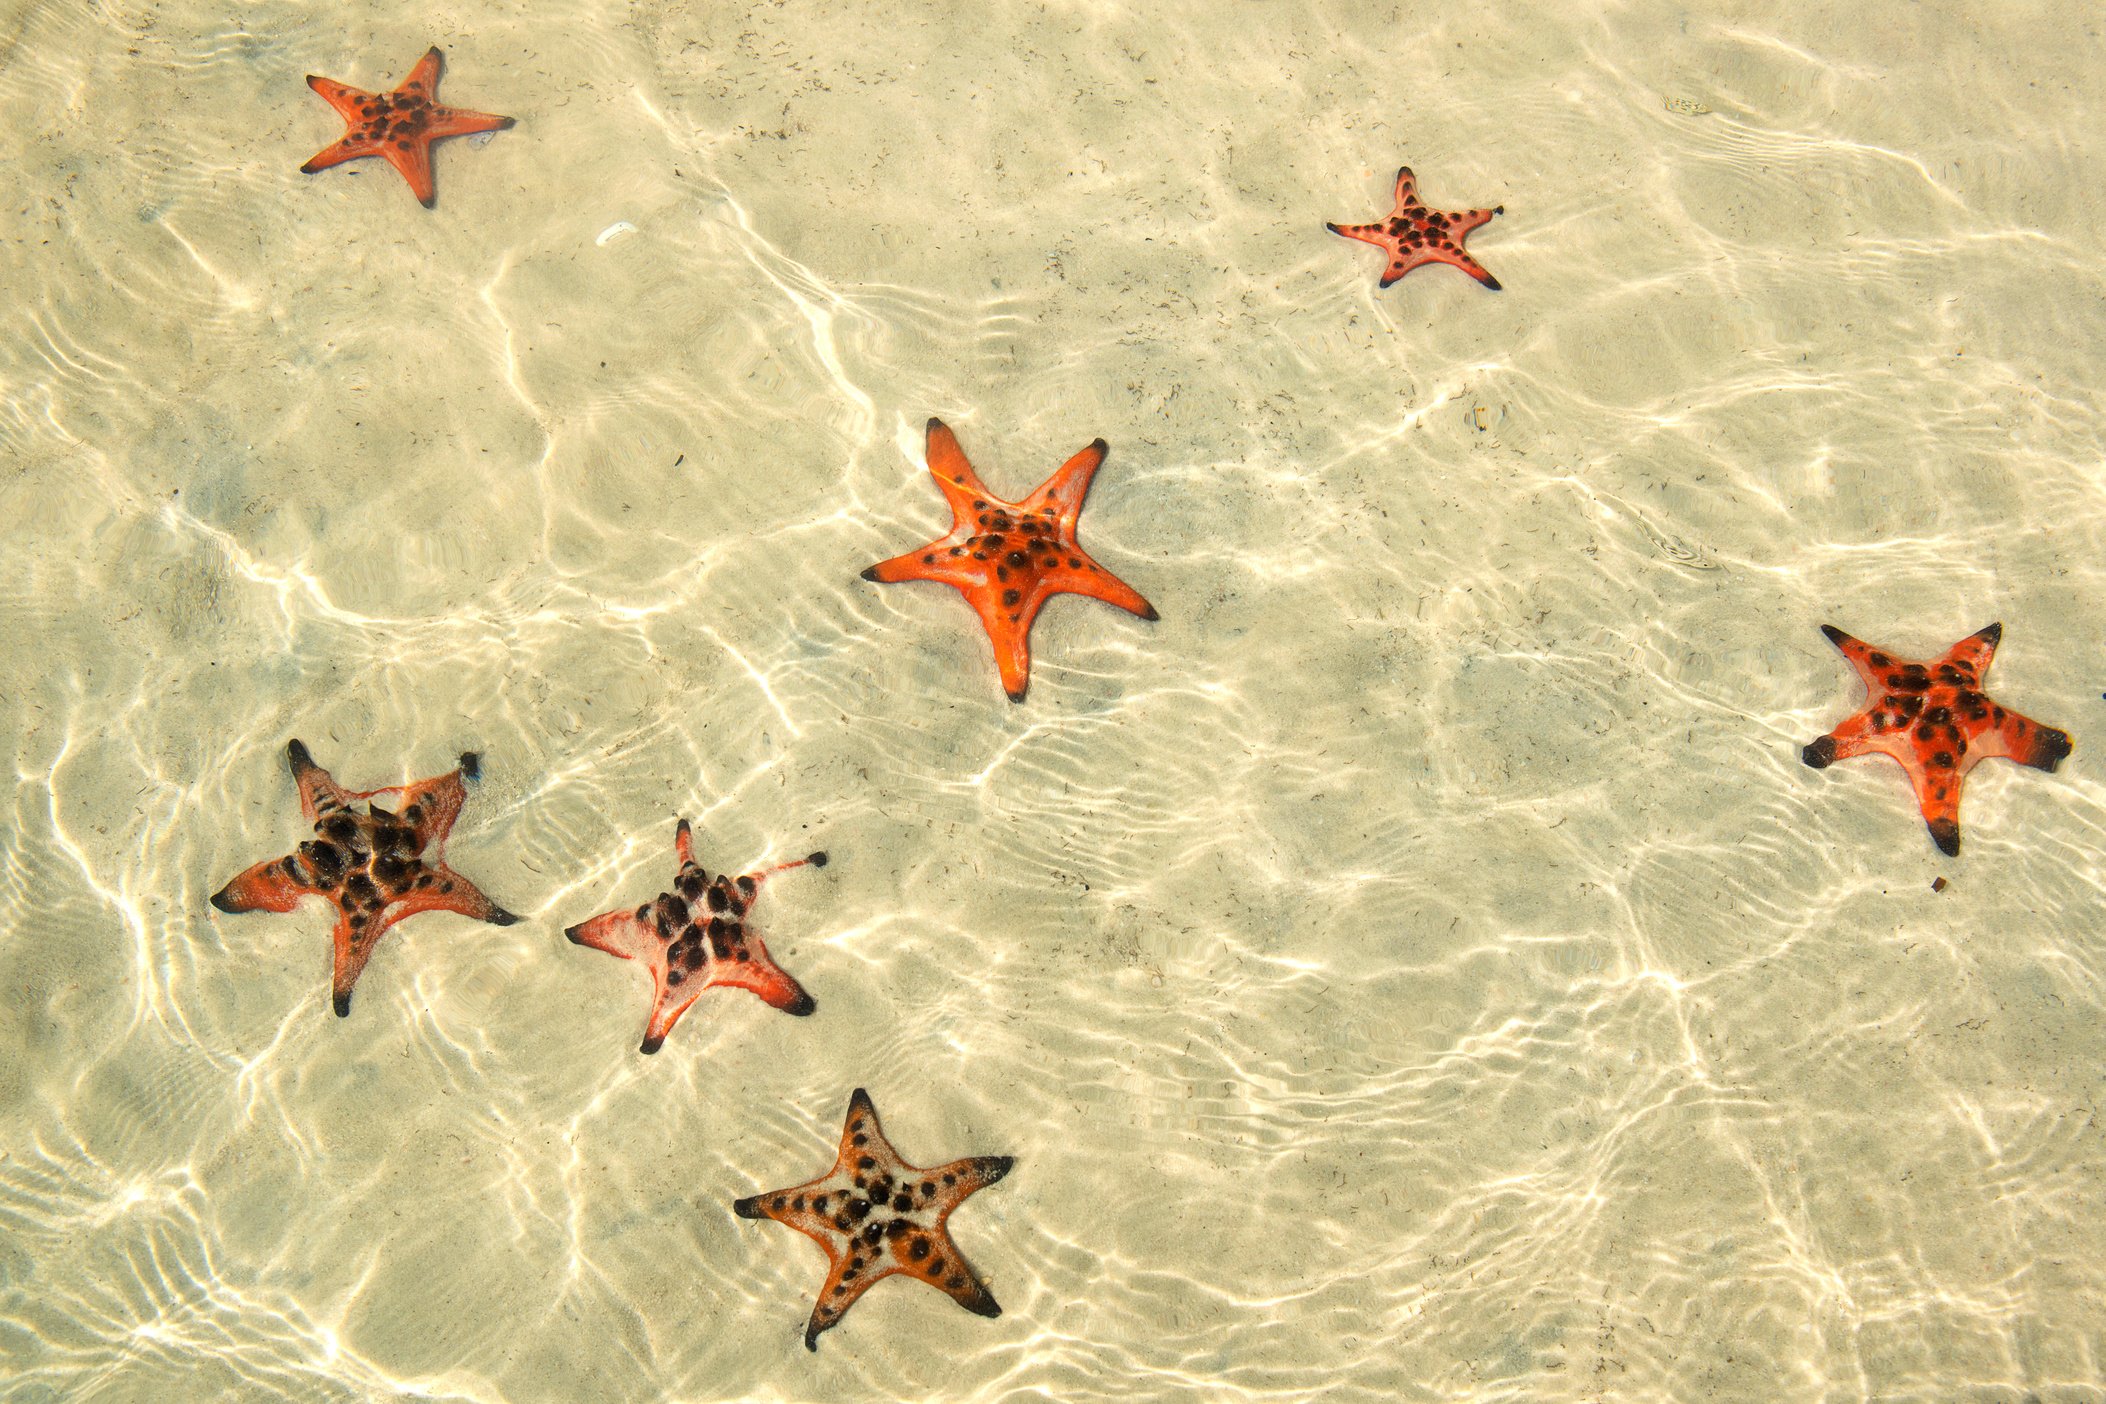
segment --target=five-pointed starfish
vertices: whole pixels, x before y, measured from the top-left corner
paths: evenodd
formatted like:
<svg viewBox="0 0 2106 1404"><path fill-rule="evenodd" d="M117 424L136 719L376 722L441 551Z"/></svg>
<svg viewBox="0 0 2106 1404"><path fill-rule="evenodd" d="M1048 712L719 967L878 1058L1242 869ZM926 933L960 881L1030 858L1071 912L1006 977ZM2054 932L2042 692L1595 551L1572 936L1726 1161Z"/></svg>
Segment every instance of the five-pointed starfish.
<svg viewBox="0 0 2106 1404"><path fill-rule="evenodd" d="M675 849L680 863L675 889L636 909L608 912L565 930L570 941L644 964L653 976L655 997L641 1052L654 1054L680 1018L708 987L731 986L751 990L771 1005L793 1015L810 1015L816 1003L769 955L761 938L742 924L760 883L772 874L807 865L825 867L825 852L742 876L720 875L712 880L693 858L691 828L684 818L677 823Z"/></svg>
<svg viewBox="0 0 2106 1404"><path fill-rule="evenodd" d="M433 142L446 137L510 128L514 118L446 107L436 102L435 91L442 63L441 51L433 46L392 94L372 94L320 76L308 75L306 82L348 122L346 135L301 166L302 173L314 173L349 160L381 155L402 174L421 203L429 209L436 201L429 150Z"/></svg>
<svg viewBox="0 0 2106 1404"><path fill-rule="evenodd" d="M288 746L288 760L299 791L303 815L314 825L316 839L301 843L293 854L253 865L209 899L221 912L292 911L303 896L324 896L336 906L333 996L336 1015L348 1015L354 985L382 936L394 923L425 910L448 910L501 926L519 921L443 862L444 843L467 794L464 781L479 777L478 756L464 752L458 769L445 775L368 792L347 792L314 762L304 744L295 738ZM401 796L400 809L393 814L374 803L362 814L353 804L389 794Z"/></svg>
<svg viewBox="0 0 2106 1404"><path fill-rule="evenodd" d="M740 1217L773 1219L811 1237L828 1253L830 1269L806 1328L805 1344L816 1351L816 1336L838 1323L851 1305L876 1281L903 1272L946 1292L968 1310L987 1317L999 1316L1001 1307L955 1247L945 1225L950 1214L970 1194L1005 1177L1014 1163L1011 1156L965 1158L930 1170L907 1165L885 1139L869 1095L859 1087L852 1095L837 1161L829 1174L806 1184L737 1200L732 1208Z"/></svg>
<svg viewBox="0 0 2106 1404"><path fill-rule="evenodd" d="M1997 622L1958 643L1938 659L1929 663L1900 660L1826 624L1821 629L1857 670L1866 687L1865 705L1833 731L1804 747L1801 757L1809 767L1824 768L1836 761L1876 751L1893 757L1908 773L1935 845L1950 857L1960 852L1958 809L1963 778L1980 759L1999 756L2051 772L2074 746L2067 732L2032 721L1993 702L1980 689L2003 629Z"/></svg>
<svg viewBox="0 0 2106 1404"><path fill-rule="evenodd" d="M1057 593L1091 595L1152 622L1160 615L1142 596L1097 564L1077 543L1077 522L1090 482L1109 451L1101 437L1076 454L1019 504L998 499L981 483L948 426L933 417L927 423L926 449L929 469L953 513L954 527L947 537L864 570L862 578L883 583L926 579L958 588L978 614L992 642L1002 683L1012 702L1024 701L1030 670L1029 632L1042 605Z"/></svg>
<svg viewBox="0 0 2106 1404"><path fill-rule="evenodd" d="M1344 226L1326 222L1326 228L1339 235L1373 244L1385 250L1390 256L1379 286L1386 289L1413 268L1432 262L1444 262L1457 267L1491 290L1500 290L1500 282L1462 248L1468 234L1503 211L1503 206L1466 211L1431 211L1417 199L1414 174L1408 167L1399 169L1395 190L1395 208L1385 222Z"/></svg>

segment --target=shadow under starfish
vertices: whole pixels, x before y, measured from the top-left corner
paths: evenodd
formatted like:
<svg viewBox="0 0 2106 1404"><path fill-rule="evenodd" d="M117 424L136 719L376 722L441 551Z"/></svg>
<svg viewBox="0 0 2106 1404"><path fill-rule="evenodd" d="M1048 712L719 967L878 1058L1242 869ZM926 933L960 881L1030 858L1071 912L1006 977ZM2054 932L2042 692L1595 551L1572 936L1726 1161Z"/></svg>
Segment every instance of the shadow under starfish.
<svg viewBox="0 0 2106 1404"><path fill-rule="evenodd" d="M444 844L467 795L465 782L479 777L478 755L464 752L457 770L435 777L367 792L348 792L314 762L304 743L294 738L286 748L304 816L314 827L315 839L299 844L292 854L252 865L210 898L221 912L292 911L303 897L318 895L335 906L333 1001L337 1016L348 1016L354 985L383 936L397 922L424 911L450 911L502 926L519 921L442 861ZM382 795L400 795L399 809L393 813L370 801Z"/></svg>

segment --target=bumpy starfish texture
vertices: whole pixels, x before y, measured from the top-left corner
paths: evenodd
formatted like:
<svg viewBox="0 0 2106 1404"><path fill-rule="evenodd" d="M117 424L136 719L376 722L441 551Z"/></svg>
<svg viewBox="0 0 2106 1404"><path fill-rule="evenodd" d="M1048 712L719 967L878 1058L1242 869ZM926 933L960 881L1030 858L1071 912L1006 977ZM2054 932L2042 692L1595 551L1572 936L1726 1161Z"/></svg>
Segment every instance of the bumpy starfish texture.
<svg viewBox="0 0 2106 1404"><path fill-rule="evenodd" d="M295 738L287 749L304 816L314 826L315 836L287 856L252 865L209 900L222 912L292 911L305 896L323 896L335 906L333 999L336 1015L348 1015L354 985L382 937L397 922L423 911L447 910L501 926L519 921L443 862L443 846L466 797L465 782L479 777L478 756L464 752L458 769L441 776L367 792L347 792L314 762L305 745ZM370 801L385 794L401 797L393 813ZM365 813L354 806L367 801Z"/></svg>
<svg viewBox="0 0 2106 1404"><path fill-rule="evenodd" d="M302 173L314 173L347 161L370 156L382 156L404 176L419 201L428 209L436 202L429 148L433 142L447 137L503 129L514 125L513 118L440 106L434 93L442 66L441 50L433 46L393 93L379 94L362 91L327 78L309 75L305 81L347 121L347 134L301 166Z"/></svg>
<svg viewBox="0 0 2106 1404"><path fill-rule="evenodd" d="M1030 668L1029 632L1042 606L1057 593L1088 595L1154 622L1159 613L1138 593L1096 563L1077 543L1077 520L1092 479L1109 450L1101 437L1079 452L1019 504L999 499L981 483L950 429L934 417L927 422L927 466L955 516L951 534L917 550L880 563L862 572L863 579L886 583L924 579L959 589L975 610L991 640L1003 686L1013 703L1025 700Z"/></svg>
<svg viewBox="0 0 2106 1404"><path fill-rule="evenodd" d="M712 879L693 858L690 824L683 818L677 824L675 850L680 864L673 890L635 909L609 912L565 930L570 941L641 963L651 972L655 996L641 1052L655 1054L679 1019L709 987L728 986L750 990L774 1007L797 1016L812 1014L816 1001L771 958L760 936L743 924L761 882L773 874L808 865L822 868L828 862L825 852L742 876L724 874Z"/></svg>
<svg viewBox="0 0 2106 1404"><path fill-rule="evenodd" d="M1983 758L2002 757L2051 772L2074 747L2069 733L2033 721L1994 702L1980 689L2003 629L1997 622L1956 644L1940 658L1929 662L1906 661L1874 648L1832 626L1822 625L1823 632L1854 666L1867 688L1864 706L1830 733L1803 747L1802 758L1809 767L1824 768L1838 760L1876 752L1891 756L1907 771L1934 844L1950 857L1960 853L1958 810L1964 776Z"/></svg>
<svg viewBox="0 0 2106 1404"><path fill-rule="evenodd" d="M1391 216L1384 222L1343 226L1327 222L1325 227L1336 234L1376 245L1389 256L1379 286L1386 289L1414 268L1434 261L1456 266L1493 291L1502 288L1497 279L1462 248L1468 234L1503 212L1503 206L1465 211L1430 210L1418 200L1413 172L1407 167L1399 169L1395 190L1395 205Z"/></svg>
<svg viewBox="0 0 2106 1404"><path fill-rule="evenodd" d="M776 1220L813 1238L827 1253L830 1268L806 1328L805 1344L815 1351L817 1335L839 1323L846 1311L875 1281L903 1272L945 1292L968 1310L988 1318L1000 1315L1000 1306L955 1247L945 1225L952 1211L972 1193L1003 1178L1013 1166L1012 1156L966 1158L927 1170L904 1163L885 1138L869 1095L859 1087L852 1096L835 1166L827 1175L807 1183L738 1200L732 1208L744 1218Z"/></svg>

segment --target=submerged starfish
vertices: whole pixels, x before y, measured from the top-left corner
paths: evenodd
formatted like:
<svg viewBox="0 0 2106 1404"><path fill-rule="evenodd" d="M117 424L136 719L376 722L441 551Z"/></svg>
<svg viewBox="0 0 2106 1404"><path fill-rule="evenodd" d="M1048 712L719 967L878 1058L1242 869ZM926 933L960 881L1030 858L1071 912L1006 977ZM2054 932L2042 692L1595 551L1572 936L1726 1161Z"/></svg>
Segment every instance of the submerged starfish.
<svg viewBox="0 0 2106 1404"><path fill-rule="evenodd" d="M442 63L441 51L433 46L392 94L364 92L327 78L309 75L305 81L347 121L347 134L300 167L302 173L313 173L349 160L371 156L382 156L402 174L421 203L429 209L436 202L429 151L433 142L446 137L505 129L514 125L514 118L446 107L435 102L435 90Z"/></svg>
<svg viewBox="0 0 2106 1404"><path fill-rule="evenodd" d="M654 980L655 998L641 1052L654 1054L680 1018L710 986L731 986L753 991L772 1006L798 1016L812 1014L816 1002L771 958L758 934L742 924L760 883L772 874L807 865L822 867L828 862L825 852L742 876L720 875L713 880L693 859L691 828L683 817L677 824L675 848L680 862L675 889L636 909L608 912L565 930L570 941L644 964Z"/></svg>
<svg viewBox="0 0 2106 1404"><path fill-rule="evenodd" d="M1832 732L1805 746L1801 757L1809 767L1824 768L1837 761L1876 751L1893 757L1908 772L1932 838L1942 852L1955 857L1961 848L1957 816L1963 778L1980 759L1999 756L2051 772L2074 747L2069 733L2034 722L1995 703L1979 689L2003 630L1997 622L1956 644L1939 659L1926 663L1896 659L1827 624L1821 629L1857 670L1866 687L1865 705Z"/></svg>
<svg viewBox="0 0 2106 1404"><path fill-rule="evenodd" d="M436 777L368 792L347 792L315 763L302 741L291 740L287 757L298 787L303 815L314 825L316 839L301 843L293 854L253 865L209 899L221 912L292 911L305 895L326 897L339 911L334 931L334 1008L338 1016L347 1016L356 980L387 929L404 918L429 910L452 911L500 926L519 921L443 862L443 847L467 793L464 781L479 778L478 756L464 752L457 770ZM400 809L394 814L371 802L363 814L353 804L389 794L401 796Z"/></svg>
<svg viewBox="0 0 2106 1404"><path fill-rule="evenodd" d="M996 498L977 477L950 429L934 417L927 423L926 451L929 469L954 515L953 529L947 537L864 570L863 579L887 583L924 579L959 589L978 614L992 642L1002 683L1012 702L1024 701L1030 670L1029 632L1041 607L1056 593L1086 594L1154 622L1160 615L1142 596L1097 564L1077 543L1077 520L1093 476L1109 450L1101 437L1076 454L1019 504Z"/></svg>
<svg viewBox="0 0 2106 1404"><path fill-rule="evenodd" d="M1414 268L1430 262L1444 262L1457 267L1491 290L1501 290L1500 282L1462 248L1468 234L1502 212L1503 206L1466 211L1429 210L1417 199L1414 174L1408 167L1399 169L1395 190L1395 208L1385 222L1344 226L1327 222L1325 227L1335 234L1373 244L1387 251L1389 259L1378 286L1385 289Z"/></svg>
<svg viewBox="0 0 2106 1404"><path fill-rule="evenodd" d="M1001 1308L953 1244L945 1224L951 1212L972 1193L1003 1178L1013 1166L1012 1156L966 1158L928 1170L904 1163L885 1138L869 1095L859 1087L852 1095L836 1165L827 1175L802 1185L741 1199L732 1206L741 1217L774 1219L811 1237L827 1252L830 1268L805 1331L805 1344L815 1351L817 1335L837 1324L849 1308L872 1284L895 1273L905 1273L942 1290L972 1313L997 1317Z"/></svg>

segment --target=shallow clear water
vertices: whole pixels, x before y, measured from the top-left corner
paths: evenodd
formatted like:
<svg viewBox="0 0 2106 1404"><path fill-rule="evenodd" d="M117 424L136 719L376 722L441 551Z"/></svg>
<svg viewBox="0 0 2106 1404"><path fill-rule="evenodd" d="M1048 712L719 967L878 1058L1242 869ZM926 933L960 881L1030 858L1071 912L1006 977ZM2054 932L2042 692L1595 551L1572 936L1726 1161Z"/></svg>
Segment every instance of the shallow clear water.
<svg viewBox="0 0 2106 1404"><path fill-rule="evenodd" d="M15 4L0 30L0 275L14 313L0 347L0 714L17 772L0 859L0 1388L6 1400L355 1399L2097 1400L2105 1396L2097 624L2106 584L2097 364L2106 339L2100 27L2074 6L1256 4L688 5L223 6ZM432 913L393 930L341 1021L330 1014L327 909L223 917L205 899L238 870L305 837L282 750L293 735L358 790L484 761L448 856L525 922L505 929ZM856 578L946 527L920 444L929 414L948 420L992 489L1020 495L1096 435L1110 441L1082 541L1161 610L1159 624L1067 597L1040 618L1030 699L1007 703L970 610L949 590ZM808 1355L799 1338L825 1265L812 1244L729 1203L824 1171L858 1085L908 1160L1016 1156L951 1226L1006 1311L983 1321L916 1283L884 1282ZM1931 847L1899 769L1877 758L1809 771L1797 751L1855 707L1860 689L1818 624L1921 658L2001 618L1997 697L2078 737L2058 774L1984 765L1969 785L1959 859ZM824 846L834 862L769 883L756 924L820 1004L810 1020L719 990L644 1059L645 977L561 932L667 885L674 816L693 818L704 864L738 872ZM298 173L342 128L302 75L390 89L431 43L448 54L440 100L519 118L516 130L441 145L431 212L379 161ZM1379 255L1321 227L1380 216L1403 163L1436 207L1506 206L1469 244L1506 291L1433 267L1378 293Z"/></svg>

